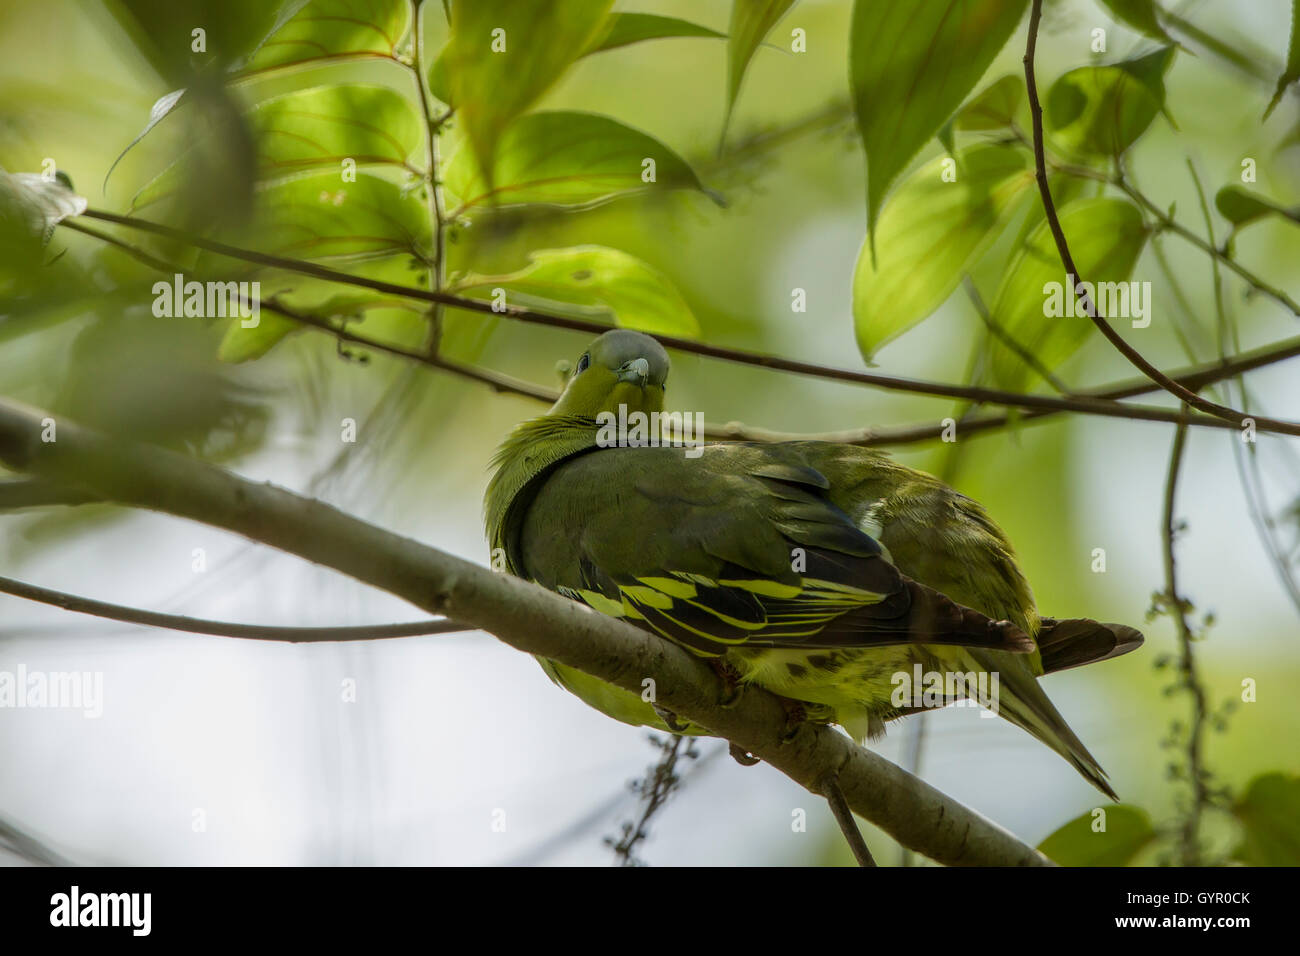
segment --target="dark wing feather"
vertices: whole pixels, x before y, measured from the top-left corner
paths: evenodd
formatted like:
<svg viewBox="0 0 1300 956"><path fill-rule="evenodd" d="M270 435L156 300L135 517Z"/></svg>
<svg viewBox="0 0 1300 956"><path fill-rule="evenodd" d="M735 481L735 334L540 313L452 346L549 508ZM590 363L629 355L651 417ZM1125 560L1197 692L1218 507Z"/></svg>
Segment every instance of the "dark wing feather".
<svg viewBox="0 0 1300 956"><path fill-rule="evenodd" d="M1124 625L1103 623L1088 619L1072 619L1066 620L1044 619L1041 630L1037 636L1044 672L1051 673L1120 656L1141 646L1144 641L1143 635L1134 628Z"/></svg>
<svg viewBox="0 0 1300 956"><path fill-rule="evenodd" d="M916 642L1029 651L1033 642L1010 622L995 622L904 576L883 556L881 547L826 497L829 481L782 446L736 444L709 446L694 460L674 448L612 448L585 453L557 467L539 488L520 524L518 549L526 576L605 612L622 616L703 654L720 654L733 646L812 649L880 646Z"/></svg>

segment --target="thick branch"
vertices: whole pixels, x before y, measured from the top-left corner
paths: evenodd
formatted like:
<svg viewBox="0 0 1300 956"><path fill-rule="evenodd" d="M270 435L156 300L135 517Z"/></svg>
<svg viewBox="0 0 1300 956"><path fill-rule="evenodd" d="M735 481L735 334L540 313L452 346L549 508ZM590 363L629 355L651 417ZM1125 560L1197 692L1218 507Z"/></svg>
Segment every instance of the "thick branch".
<svg viewBox="0 0 1300 956"><path fill-rule="evenodd" d="M41 442L41 421L48 413L0 400L0 459L7 467L56 480L70 475L105 499L184 517L229 530L336 570L401 597L420 608L490 632L517 649L555 659L639 694L647 677L655 682L658 703L758 756L814 794L827 773L836 773L851 810L890 833L899 842L942 863L978 865L1048 865L1046 858L1008 832L829 727L804 724L787 734L787 711L776 696L752 686L723 707L721 681L704 662L675 645L515 577L494 572L356 519L324 504L265 483L259 484L164 449L125 442L60 420L57 442Z"/></svg>

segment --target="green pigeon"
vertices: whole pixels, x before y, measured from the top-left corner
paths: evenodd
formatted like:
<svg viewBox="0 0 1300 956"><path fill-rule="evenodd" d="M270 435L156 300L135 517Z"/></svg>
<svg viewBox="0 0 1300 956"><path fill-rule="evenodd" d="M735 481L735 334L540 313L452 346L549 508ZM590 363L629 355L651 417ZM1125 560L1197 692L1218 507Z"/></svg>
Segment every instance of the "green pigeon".
<svg viewBox="0 0 1300 956"><path fill-rule="evenodd" d="M859 742L882 733L886 721L963 699L983 705L1048 744L1104 793L1116 798L1103 771L1038 685L1043 674L1118 656L1142 644L1142 634L1128 626L1041 617L1008 541L979 503L873 449L824 441L747 442L662 441L654 426L663 413L669 357L653 337L615 329L598 337L578 360L561 396L548 413L517 426L498 450L485 500L486 529L496 566L711 658L724 676L743 684L756 684L787 699L808 720L837 723ZM708 734L707 728L681 723L647 699L554 661L538 659L553 681L616 720L678 733Z"/></svg>

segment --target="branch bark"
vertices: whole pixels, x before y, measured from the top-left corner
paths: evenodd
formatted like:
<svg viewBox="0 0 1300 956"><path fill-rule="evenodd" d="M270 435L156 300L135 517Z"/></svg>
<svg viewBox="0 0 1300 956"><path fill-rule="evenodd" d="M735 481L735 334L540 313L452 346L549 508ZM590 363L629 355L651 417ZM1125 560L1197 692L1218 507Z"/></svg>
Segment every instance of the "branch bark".
<svg viewBox="0 0 1300 956"><path fill-rule="evenodd" d="M302 557L403 598L419 608L488 631L518 650L552 658L639 694L647 677L655 682L658 703L760 757L815 795L827 774L835 774L852 810L891 834L898 842L941 863L959 865L1051 865L1049 860L1010 833L831 728L803 723L790 733L785 708L776 696L752 686L723 706L721 681L702 660L666 641L518 578L495 572L356 519L332 507L267 483L257 483L180 454L115 438L59 420L56 442L41 441L42 421L49 413L0 399L0 461L13 470L84 487L106 500L172 514L222 528Z"/></svg>

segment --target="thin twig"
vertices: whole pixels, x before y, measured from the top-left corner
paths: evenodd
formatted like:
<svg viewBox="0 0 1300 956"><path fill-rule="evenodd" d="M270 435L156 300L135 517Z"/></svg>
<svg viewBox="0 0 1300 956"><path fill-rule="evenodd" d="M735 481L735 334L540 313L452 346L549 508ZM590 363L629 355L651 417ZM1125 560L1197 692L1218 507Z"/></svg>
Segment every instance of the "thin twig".
<svg viewBox="0 0 1300 956"><path fill-rule="evenodd" d="M694 739L675 734L665 739L653 734L649 738L661 752L660 759L645 778L634 782L633 789L642 799L642 808L639 817L633 822L623 824L621 837L617 840L607 837L605 843L613 848L616 861L622 867L645 865L635 854L636 846L649 837L649 822L679 787L682 777L676 772L680 755L694 760L698 756ZM684 754L680 751L684 739L687 744Z"/></svg>
<svg viewBox="0 0 1300 956"><path fill-rule="evenodd" d="M990 334L1010 350L1031 369L1045 380L1060 394L1067 395L1071 393L1070 389L1056 376L1031 352L1019 343L994 319L970 275L965 273L962 278L963 287L977 314L984 323Z"/></svg>
<svg viewBox="0 0 1300 956"><path fill-rule="evenodd" d="M689 339L660 335L659 340L666 348L761 368L898 391L1028 409L1066 411L1137 420L1177 423L1184 421L1214 427L1210 421L1163 409L1126 405L1081 394L1075 397L1038 395L873 374L714 345ZM494 315L545 326L599 334L611 328L607 324L515 306L495 306L490 302L358 276L306 261L254 252L184 233L169 226L90 209L82 215L176 239L218 255L417 300L442 303L472 312ZM1257 430L1300 434L1300 426L1257 418Z"/></svg>
<svg viewBox="0 0 1300 956"><path fill-rule="evenodd" d="M1260 429L1300 436L1300 423L1251 416L1203 398L1171 379L1148 361L1124 339L1096 308L1073 259L1051 195L1046 166L1043 125L1043 112L1036 85L1034 67L1037 35L1042 9L1042 0L1032 0L1024 65L1032 123L1036 178L1046 217L1062 263L1075 285L1074 291L1079 300L1081 309L1119 352L1132 364L1158 385L1188 405L1204 413L1241 425L1249 419Z"/></svg>
<svg viewBox="0 0 1300 956"><path fill-rule="evenodd" d="M139 625L215 636L289 643L324 643L374 640L471 631L473 627L444 619L366 626L324 627L296 627L253 625L209 620L150 611L100 601L41 587L0 575L0 592L83 614Z"/></svg>
<svg viewBox="0 0 1300 956"><path fill-rule="evenodd" d="M431 110L423 75L420 21L421 13L421 0L411 0L413 29L412 45L413 65L408 65L416 88L425 130L429 213L434 241L433 259L428 270L430 287L435 291L441 291L445 283L446 270L445 231L447 223L443 211L439 165L439 132L446 117L436 121ZM438 355L441 338L442 305L434 303L429 310L430 328L427 351L432 355Z"/></svg>
<svg viewBox="0 0 1300 956"><path fill-rule="evenodd" d="M873 867L877 866L859 829L838 782L838 776L833 773L827 773L820 782L821 793L825 797L840 828L857 862L860 867Z"/></svg>
<svg viewBox="0 0 1300 956"><path fill-rule="evenodd" d="M1165 603L1175 622L1180 646L1179 668L1182 686L1193 698L1193 718L1187 744L1189 781L1193 789L1193 800L1180 831L1180 849L1183 866L1194 866L1200 863L1199 833L1202 814L1209 801L1203 758L1203 737L1208 714L1205 692L1200 682L1192 644L1194 639L1187 614L1191 606L1178 592L1175 551L1175 541L1180 529L1175 517L1176 490L1187 437L1187 428L1179 425L1174 436L1165 488L1162 522L1165 575Z"/></svg>

